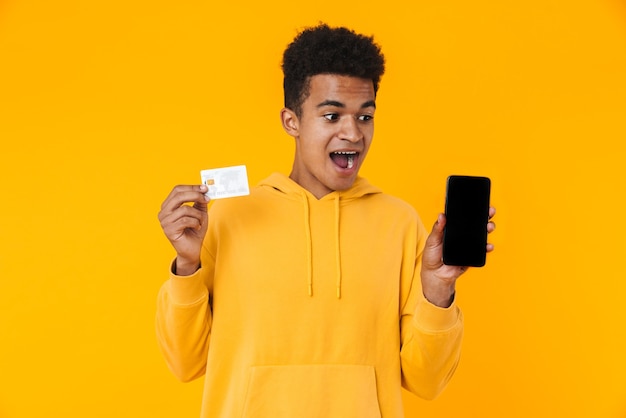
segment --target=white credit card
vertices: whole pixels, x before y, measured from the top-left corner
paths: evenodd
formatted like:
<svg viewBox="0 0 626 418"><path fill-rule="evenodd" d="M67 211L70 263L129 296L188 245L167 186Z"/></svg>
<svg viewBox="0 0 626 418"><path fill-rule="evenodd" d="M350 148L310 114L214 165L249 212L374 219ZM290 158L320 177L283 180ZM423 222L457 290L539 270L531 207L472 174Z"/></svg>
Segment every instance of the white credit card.
<svg viewBox="0 0 626 418"><path fill-rule="evenodd" d="M217 199L234 197L239 196L249 195L249 188L246 167L245 165L203 170L201 170L201 180L208 188L207 196L211 199Z"/></svg>

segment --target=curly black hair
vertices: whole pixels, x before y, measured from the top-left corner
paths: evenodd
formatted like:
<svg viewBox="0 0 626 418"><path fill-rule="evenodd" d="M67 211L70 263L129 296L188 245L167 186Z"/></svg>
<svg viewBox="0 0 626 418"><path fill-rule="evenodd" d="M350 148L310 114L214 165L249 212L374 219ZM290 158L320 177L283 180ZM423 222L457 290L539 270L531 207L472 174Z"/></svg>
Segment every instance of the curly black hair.
<svg viewBox="0 0 626 418"><path fill-rule="evenodd" d="M373 83L375 94L378 90L380 79L384 72L385 60L380 48L371 37L355 33L354 31L344 27L332 28L323 23L317 26L305 29L299 33L284 51L282 66L284 77L284 105L300 116L302 103L308 98L310 77L319 74L333 74L371 79Z"/></svg>

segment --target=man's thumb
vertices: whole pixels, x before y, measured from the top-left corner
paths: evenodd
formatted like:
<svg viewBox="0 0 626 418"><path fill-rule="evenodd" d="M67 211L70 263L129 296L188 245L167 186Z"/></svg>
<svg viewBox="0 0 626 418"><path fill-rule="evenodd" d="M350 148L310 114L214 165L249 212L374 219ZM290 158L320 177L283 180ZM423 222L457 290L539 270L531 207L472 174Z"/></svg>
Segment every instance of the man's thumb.
<svg viewBox="0 0 626 418"><path fill-rule="evenodd" d="M437 218L437 220L433 226L433 227L427 241L430 246L436 246L441 244L443 240L443 233L446 222L445 214L440 213Z"/></svg>

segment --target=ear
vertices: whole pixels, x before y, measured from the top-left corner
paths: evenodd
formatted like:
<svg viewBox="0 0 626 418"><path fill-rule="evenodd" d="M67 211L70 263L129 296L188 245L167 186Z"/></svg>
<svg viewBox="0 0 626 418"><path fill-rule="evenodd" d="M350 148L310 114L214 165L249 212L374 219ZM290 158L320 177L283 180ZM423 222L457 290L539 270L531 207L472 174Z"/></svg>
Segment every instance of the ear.
<svg viewBox="0 0 626 418"><path fill-rule="evenodd" d="M291 136L295 138L299 137L299 120L296 114L291 109L287 108L283 108L280 113L282 125L284 130Z"/></svg>

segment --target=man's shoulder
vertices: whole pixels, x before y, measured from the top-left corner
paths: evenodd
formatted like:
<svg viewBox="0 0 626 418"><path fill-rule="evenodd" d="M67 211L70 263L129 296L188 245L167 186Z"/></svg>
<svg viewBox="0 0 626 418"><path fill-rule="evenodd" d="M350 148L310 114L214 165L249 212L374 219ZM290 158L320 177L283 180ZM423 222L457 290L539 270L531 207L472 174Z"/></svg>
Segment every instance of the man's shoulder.
<svg viewBox="0 0 626 418"><path fill-rule="evenodd" d="M367 200L369 204L373 205L377 205L391 211L401 213L405 213L412 216L417 216L417 212L413 206L409 203L401 198L384 192L380 192L380 193L369 195Z"/></svg>
<svg viewBox="0 0 626 418"><path fill-rule="evenodd" d="M231 219L238 218L243 219L251 217L260 217L263 213L270 212L280 204L279 193L272 193L265 189L258 186L252 186L248 195L222 199L217 199L210 203L209 210L209 216Z"/></svg>

